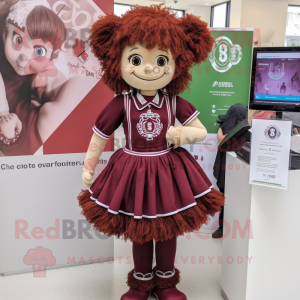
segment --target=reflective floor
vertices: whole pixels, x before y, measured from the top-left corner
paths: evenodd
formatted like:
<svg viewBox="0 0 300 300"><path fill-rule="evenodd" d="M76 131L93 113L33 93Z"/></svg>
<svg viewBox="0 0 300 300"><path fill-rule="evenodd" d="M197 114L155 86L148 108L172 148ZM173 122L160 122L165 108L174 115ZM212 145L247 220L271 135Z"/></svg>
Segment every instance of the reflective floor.
<svg viewBox="0 0 300 300"><path fill-rule="evenodd" d="M116 239L115 242L115 259L114 263L93 264L54 270L47 270L46 277L40 278L33 277L32 273L23 274L4 277L0 277L0 300L103 300L119 300L122 294L127 291L126 278L128 272L133 268L131 248L131 243ZM220 279L221 271L221 262L218 257L221 256L221 250L222 240L211 239L211 235L201 235L193 233L194 234L178 238L178 244L177 257L175 262L178 269L180 269L182 279L177 288L185 293L189 300L223 300L221 293Z"/></svg>

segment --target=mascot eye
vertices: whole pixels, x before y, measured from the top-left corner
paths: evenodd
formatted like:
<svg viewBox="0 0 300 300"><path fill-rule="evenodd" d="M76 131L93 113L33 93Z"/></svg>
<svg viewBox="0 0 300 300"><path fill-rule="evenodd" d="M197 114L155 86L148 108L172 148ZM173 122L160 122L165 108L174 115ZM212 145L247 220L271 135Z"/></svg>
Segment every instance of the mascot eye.
<svg viewBox="0 0 300 300"><path fill-rule="evenodd" d="M155 62L156 64L157 65L161 67L162 67L168 64L168 58L165 56L160 55L160 56L157 57Z"/></svg>
<svg viewBox="0 0 300 300"><path fill-rule="evenodd" d="M36 47L35 46L35 51L38 56L45 56L47 52L45 48L40 46Z"/></svg>
<svg viewBox="0 0 300 300"><path fill-rule="evenodd" d="M13 42L18 45L21 45L22 43L22 37L18 34L15 32L13 32Z"/></svg>
<svg viewBox="0 0 300 300"><path fill-rule="evenodd" d="M143 62L143 60L141 56L136 54L135 54L131 56L130 56L129 60L130 64L135 65L133 66L138 66L142 64Z"/></svg>

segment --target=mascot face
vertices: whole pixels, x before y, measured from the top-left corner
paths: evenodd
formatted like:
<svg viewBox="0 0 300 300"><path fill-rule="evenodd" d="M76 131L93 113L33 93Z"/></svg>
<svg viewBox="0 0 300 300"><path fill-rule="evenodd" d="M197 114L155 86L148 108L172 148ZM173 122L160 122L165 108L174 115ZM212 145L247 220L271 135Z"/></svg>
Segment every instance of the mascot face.
<svg viewBox="0 0 300 300"><path fill-rule="evenodd" d="M151 50L147 50L145 45L138 43L132 46L126 46L123 51L121 61L121 66L122 76L125 82L132 87L141 90L157 90L165 87L172 81L175 71L175 61L169 49L161 49L157 46Z"/></svg>

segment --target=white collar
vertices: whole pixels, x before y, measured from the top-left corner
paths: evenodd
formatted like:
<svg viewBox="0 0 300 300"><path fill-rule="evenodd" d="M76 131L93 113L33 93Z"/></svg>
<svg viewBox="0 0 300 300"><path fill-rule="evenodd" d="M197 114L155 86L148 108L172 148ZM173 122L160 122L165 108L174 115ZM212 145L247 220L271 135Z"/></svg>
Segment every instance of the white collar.
<svg viewBox="0 0 300 300"><path fill-rule="evenodd" d="M141 95L138 91L137 93L137 98L141 104L142 105L144 105L146 103L148 102L144 99L143 95ZM152 101L154 103L158 105L159 103L159 93L157 93Z"/></svg>
<svg viewBox="0 0 300 300"><path fill-rule="evenodd" d="M137 109L138 110L140 111L144 109L148 106L151 105L156 107L160 109L162 106L165 99L166 98L168 98L168 96L164 95L162 97L161 102L160 99L161 96L159 96L158 100L159 98L158 104L156 104L153 100L152 102L148 102L144 99L145 100L145 104L143 106L141 103L139 99L138 99L139 101L136 101L137 97L136 98L134 94L133 96L132 94L132 98ZM141 107L138 106L141 105ZM136 95L137 96L137 93Z"/></svg>

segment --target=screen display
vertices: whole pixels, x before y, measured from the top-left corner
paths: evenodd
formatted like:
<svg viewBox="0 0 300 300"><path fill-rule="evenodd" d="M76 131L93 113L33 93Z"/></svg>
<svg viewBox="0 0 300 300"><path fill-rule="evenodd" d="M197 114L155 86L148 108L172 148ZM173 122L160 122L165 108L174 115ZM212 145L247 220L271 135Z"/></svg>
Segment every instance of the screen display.
<svg viewBox="0 0 300 300"><path fill-rule="evenodd" d="M300 102L300 52L280 51L267 51L265 52L257 52L256 57L255 82L251 82L254 89L252 104L261 106L263 105L270 106L275 106L298 105Z"/></svg>

